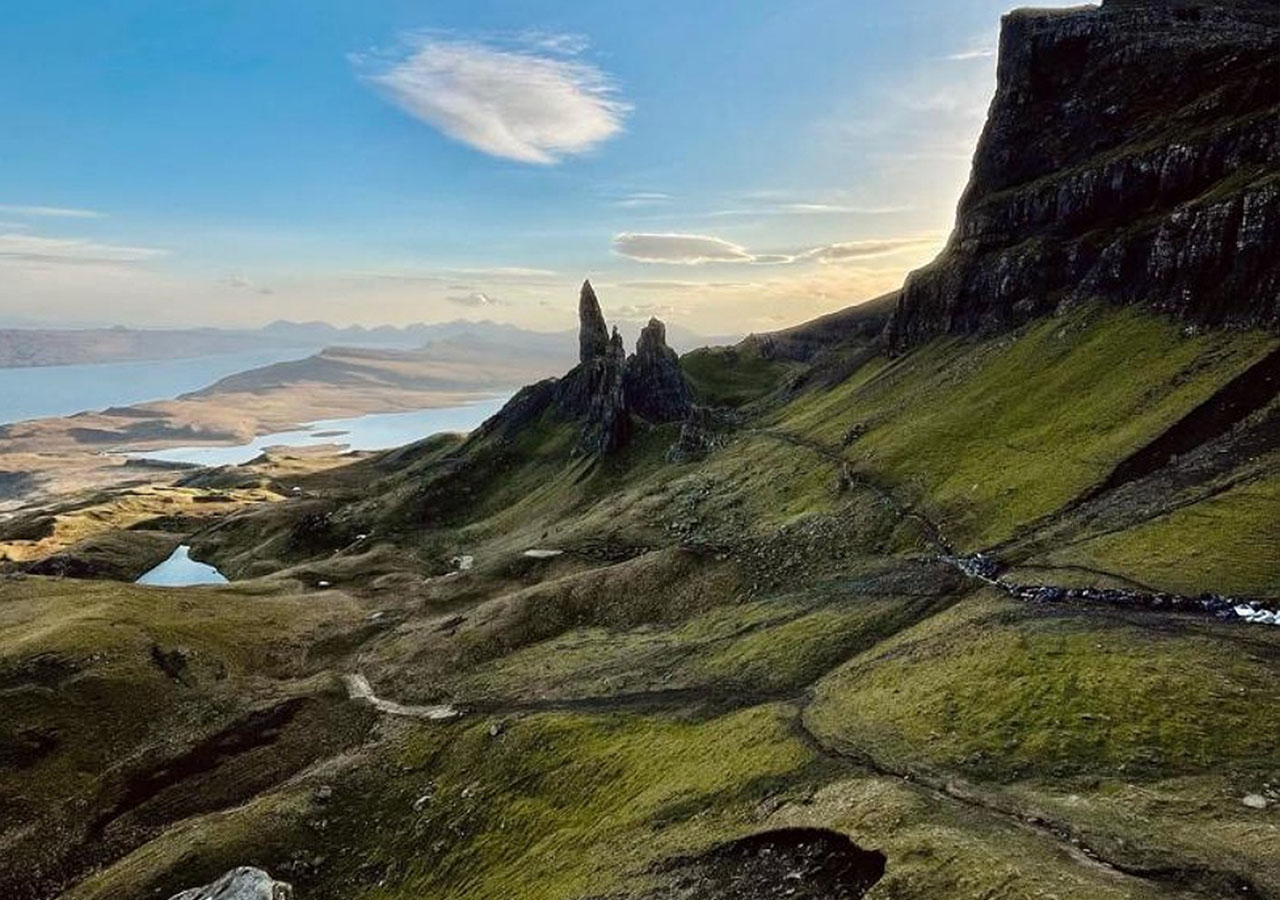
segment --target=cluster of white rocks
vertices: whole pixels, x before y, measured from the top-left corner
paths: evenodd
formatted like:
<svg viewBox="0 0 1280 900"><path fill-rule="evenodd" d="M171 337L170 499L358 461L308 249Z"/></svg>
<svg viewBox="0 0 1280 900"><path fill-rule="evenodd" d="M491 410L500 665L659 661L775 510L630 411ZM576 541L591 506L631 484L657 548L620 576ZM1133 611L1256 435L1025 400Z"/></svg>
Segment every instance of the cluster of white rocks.
<svg viewBox="0 0 1280 900"><path fill-rule="evenodd" d="M992 557L979 553L968 556L939 555L939 560L958 569L969 577L1000 589L1016 599L1034 603L1060 603L1081 602L1167 612L1209 615L1219 619L1240 620L1250 624L1280 626L1280 611L1268 609L1253 601L1208 593L1193 597L1167 593L1118 588L1072 588L1050 585L1016 583L1001 574L1003 566Z"/></svg>
<svg viewBox="0 0 1280 900"><path fill-rule="evenodd" d="M1256 607L1248 603L1241 603L1234 606L1233 610L1236 616L1252 624L1280 626L1280 612L1268 610Z"/></svg>

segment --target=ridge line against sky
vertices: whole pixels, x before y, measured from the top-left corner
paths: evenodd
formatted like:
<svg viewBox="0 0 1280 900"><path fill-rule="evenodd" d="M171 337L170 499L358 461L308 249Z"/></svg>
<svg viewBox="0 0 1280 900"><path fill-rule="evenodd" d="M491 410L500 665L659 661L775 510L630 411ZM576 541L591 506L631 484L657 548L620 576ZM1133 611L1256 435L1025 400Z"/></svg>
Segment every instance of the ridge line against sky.
<svg viewBox="0 0 1280 900"><path fill-rule="evenodd" d="M297 3L232 0L217 11L166 8L141 0L102 5L73 0L57 14L32 7L10 14L0 46L0 323L254 326L280 318L374 325L451 319L468 309L531 328L562 327L577 283L591 275L611 315L661 315L703 332L768 330L880 295L935 255L945 239L994 84L994 40L1002 5L966 0L941 11L929 3L741 2L674 3L442 2L428 12L411 2L319 3L326 15L303 16Z"/></svg>

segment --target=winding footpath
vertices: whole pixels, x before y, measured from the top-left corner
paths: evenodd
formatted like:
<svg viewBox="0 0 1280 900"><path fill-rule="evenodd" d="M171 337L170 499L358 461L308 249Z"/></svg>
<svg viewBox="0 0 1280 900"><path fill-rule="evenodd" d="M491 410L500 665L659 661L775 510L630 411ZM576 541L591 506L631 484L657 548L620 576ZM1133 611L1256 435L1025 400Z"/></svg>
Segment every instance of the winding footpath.
<svg viewBox="0 0 1280 900"><path fill-rule="evenodd" d="M376 695L366 677L358 673L344 676L344 682L347 688L349 700L363 702L388 715L440 721L453 719L461 716L461 711L452 705L447 704L424 706L410 706L381 698Z"/></svg>

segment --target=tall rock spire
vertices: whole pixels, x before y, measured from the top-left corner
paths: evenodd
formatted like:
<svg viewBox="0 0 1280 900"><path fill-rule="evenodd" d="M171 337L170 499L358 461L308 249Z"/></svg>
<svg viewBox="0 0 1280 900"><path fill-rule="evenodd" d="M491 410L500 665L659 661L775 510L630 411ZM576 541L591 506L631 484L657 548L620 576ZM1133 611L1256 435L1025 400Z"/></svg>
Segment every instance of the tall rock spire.
<svg viewBox="0 0 1280 900"><path fill-rule="evenodd" d="M668 422L684 419L693 404L694 391L683 372L677 354L667 345L665 324L654 317L641 331L634 355L627 360L625 371L625 389L628 408L651 422Z"/></svg>
<svg viewBox="0 0 1280 900"><path fill-rule="evenodd" d="M597 298L589 280L583 282L581 290L579 306L580 328L580 362L585 362L605 355L609 348L609 333Z"/></svg>

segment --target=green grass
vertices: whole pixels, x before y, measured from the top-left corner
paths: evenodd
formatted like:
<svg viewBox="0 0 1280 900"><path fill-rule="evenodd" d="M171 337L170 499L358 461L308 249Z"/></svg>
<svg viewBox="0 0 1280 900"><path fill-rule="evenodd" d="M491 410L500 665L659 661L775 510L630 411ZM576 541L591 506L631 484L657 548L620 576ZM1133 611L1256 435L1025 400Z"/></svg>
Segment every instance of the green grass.
<svg viewBox="0 0 1280 900"><path fill-rule="evenodd" d="M11 791L41 805L99 784L103 775L145 745L162 739L167 729L187 728L201 714L213 719L238 705L233 693L249 679L290 679L307 675L304 635L321 634L357 616L353 603L338 596L328 596L323 604L292 596L257 597L226 589L166 590L98 582L64 582L30 579L0 585L0 674L25 671L38 659L56 660L70 672L53 694L24 689L6 696L0 734L28 729L55 729L61 737L56 751L30 768L0 771L0 794ZM180 646L190 651L191 684L180 684L156 667L150 655L153 644L169 650Z"/></svg>
<svg viewBox="0 0 1280 900"><path fill-rule="evenodd" d="M815 730L836 742L867 749L884 758L911 764L958 769L985 778L1125 773L1128 778L1226 769L1268 772L1280 767L1280 748L1275 744L1272 711L1280 693L1273 635L1267 648L1248 650L1229 639L1234 626L1207 626L1200 632L1184 629L1152 630L1079 616L1044 617L1000 598L968 601L879 646L820 683L808 717Z"/></svg>
<svg viewBox="0 0 1280 900"><path fill-rule="evenodd" d="M836 445L851 425L866 424L869 430L846 451L849 460L911 498L920 498L954 541L972 549L1000 541L1104 480L1119 461L1154 438L1276 344L1265 333L1219 333L1185 338L1174 323L1136 310L1085 309L1063 318L1043 321L1015 336L980 342L942 340L888 365L876 362L830 392L809 396L775 414L776 425Z"/></svg>
<svg viewBox="0 0 1280 900"><path fill-rule="evenodd" d="M717 696L733 690L772 695L802 688L853 655L949 603L949 598L861 597L830 587L798 595L718 606L681 622L667 622L624 628L578 628L506 654L466 672L454 674L448 683L450 696L515 699L580 698L661 691L701 689Z"/></svg>
<svg viewBox="0 0 1280 900"><path fill-rule="evenodd" d="M1050 564L1085 566L1137 578L1164 590L1193 594L1209 589L1217 592L1270 597L1280 596L1280 477L1275 476L1245 483L1202 502L1175 511L1126 530L1055 550L1044 557Z"/></svg>
<svg viewBox="0 0 1280 900"><path fill-rule="evenodd" d="M868 598L809 611L793 619L753 629L718 647L708 648L697 655L690 667L698 678L714 684L738 685L758 690L798 689L810 683L846 659L919 620L938 607L937 599Z"/></svg>
<svg viewBox="0 0 1280 900"><path fill-rule="evenodd" d="M765 707L732 714L703 723L683 723L649 717L546 714L511 722L499 738L492 737L485 723L447 734L409 736L393 756L401 770L428 772L434 796L407 834L402 824L369 849L376 857L410 859L392 884L351 894L364 898L432 897L441 900L559 900L605 892L667 853L706 846L721 837L745 830L747 813L762 797L801 779L814 761L810 751L789 732L787 710ZM409 784L401 784L401 793L371 799L375 809L408 810L413 802Z"/></svg>
<svg viewBox="0 0 1280 900"><path fill-rule="evenodd" d="M833 827L890 854L879 898L1149 897L1163 890L1073 860L1056 837L1025 827L1025 817L1047 807L1062 821L1085 824L1115 855L1160 863L1167 848L1194 859L1188 821L1211 832L1205 865L1264 866L1267 832L1237 800L1280 772L1274 714L1280 699L1279 633L1214 624L1018 605L996 596L946 596L947 574L899 557L927 553L916 525L867 487L837 489L836 454L942 522L948 534L973 547L1005 537L1075 497L1275 343L1259 333L1184 337L1174 325L1139 312L1089 309L995 340L940 341L900 359L873 358L835 388L809 390L749 423L705 461L672 466L664 460L677 428L642 429L626 452L602 461L572 456L577 426L545 418L509 443L478 446L461 467L446 459L448 445L422 447L377 482L331 475L334 535L373 531L378 549L316 553L306 565L368 575L358 599L333 591L309 596L278 579L210 591L148 591L117 584L0 583L0 675L44 652L84 663L83 673L50 696L5 703L5 726L56 725L69 747L28 771L0 773L0 814L94 794L102 770L133 764L159 742L181 747L242 712L291 692L325 700L325 715L285 736L289 753L364 713L332 694L335 673L361 667L388 697L408 702L448 694L473 711L449 725L384 718L365 744L343 746L245 801L225 784L183 808L182 822L83 884L78 898L166 895L237 864L259 864L292 879L308 899L569 900L643 888L655 863L764 827ZM1130 530L1063 549L1051 563L1098 566L1144 581L1274 586L1280 483L1271 477ZM704 399L742 406L773 393L789 366L705 351L685 358ZM867 756L889 769L965 780L1016 811L1009 817L858 765ZM242 558L273 566L292 504L278 504L242 530ZM147 657L152 642L195 650L196 679L188 686L163 676ZM280 872L293 853L326 858L318 872ZM474 552L474 570L445 577L440 559ZM564 547L566 555L536 564L520 556L530 546ZM1135 818L1116 799L1160 792ZM822 743L849 756L826 755L796 727L802 718ZM792 445L762 430L787 431L828 449ZM335 786L330 804L311 802L318 783ZM226 765L258 773L249 754ZM1265 889L1280 883L1280 872L1263 870ZM208 814L214 796L236 801ZM549 710L576 700L579 713Z"/></svg>
<svg viewBox="0 0 1280 900"><path fill-rule="evenodd" d="M699 402L707 405L738 407L763 397L777 388L786 374L794 368L791 364L764 359L755 348L720 347L695 350L681 357L681 366L694 387Z"/></svg>

